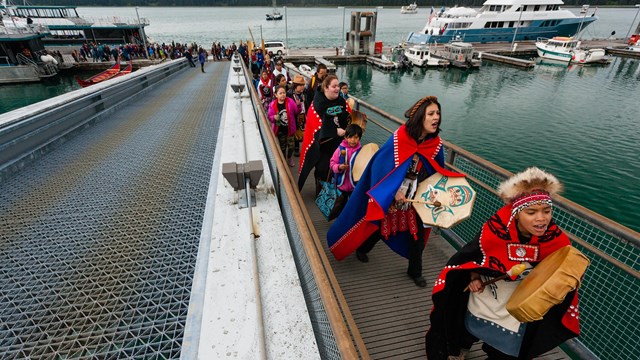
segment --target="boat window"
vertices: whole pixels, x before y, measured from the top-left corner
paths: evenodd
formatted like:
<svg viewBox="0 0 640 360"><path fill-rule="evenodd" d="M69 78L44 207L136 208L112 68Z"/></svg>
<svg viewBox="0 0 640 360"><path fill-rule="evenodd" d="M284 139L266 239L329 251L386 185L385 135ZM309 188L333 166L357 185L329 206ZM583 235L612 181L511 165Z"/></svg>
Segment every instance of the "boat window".
<svg viewBox="0 0 640 360"><path fill-rule="evenodd" d="M524 5L523 10L525 13L527 11L528 5Z"/></svg>
<svg viewBox="0 0 640 360"><path fill-rule="evenodd" d="M540 7L540 5L535 5L534 8L533 12L534 10L534 12L539 11Z"/></svg>
<svg viewBox="0 0 640 360"><path fill-rule="evenodd" d="M514 21L510 21L509 23L509 27L511 28L514 27L514 23L516 23Z"/></svg>

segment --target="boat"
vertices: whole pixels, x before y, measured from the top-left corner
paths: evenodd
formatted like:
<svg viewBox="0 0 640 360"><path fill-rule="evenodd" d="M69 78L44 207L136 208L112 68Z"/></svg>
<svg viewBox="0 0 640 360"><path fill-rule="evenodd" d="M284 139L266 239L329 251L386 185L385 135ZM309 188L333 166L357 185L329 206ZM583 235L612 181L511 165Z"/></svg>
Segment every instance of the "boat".
<svg viewBox="0 0 640 360"><path fill-rule="evenodd" d="M465 42L456 41L446 44L440 49L435 51L433 55L435 57L444 59L449 61L450 65L456 67L468 69L471 68L479 68L481 65L481 60L475 57L472 44Z"/></svg>
<svg viewBox="0 0 640 360"><path fill-rule="evenodd" d="M116 44L131 43L142 44L148 39L144 38L144 27L149 25L149 20L145 18L123 18L111 16L99 18L86 18L79 15L75 6L49 6L12 5L1 1L0 10L3 14L3 25L8 28L20 28L24 29L33 27L46 26L50 31L43 39L45 46L71 45L79 45L90 42L104 44Z"/></svg>
<svg viewBox="0 0 640 360"><path fill-rule="evenodd" d="M299 71L308 78L310 78L314 75L315 71L309 66L305 64L301 64L298 68Z"/></svg>
<svg viewBox="0 0 640 360"><path fill-rule="evenodd" d="M39 82L43 79L55 76L59 72L58 64L58 60L46 52L42 39L48 34L46 28L42 27L34 28L7 28L0 25L0 84L35 82Z"/></svg>
<svg viewBox="0 0 640 360"><path fill-rule="evenodd" d="M81 79L77 76L75 76L75 80L77 81L79 85L83 87L87 87L104 81L110 79L114 77L119 73L120 69L120 62L116 61L114 65L110 68L104 71L85 80Z"/></svg>
<svg viewBox="0 0 640 360"><path fill-rule="evenodd" d="M273 0L272 4L273 8L272 12L266 14L266 20L268 21L281 20L283 19L283 15L277 10L276 5L276 0Z"/></svg>
<svg viewBox="0 0 640 360"><path fill-rule="evenodd" d="M395 64L397 69L407 68L412 66L412 62L408 58L406 55L406 52L404 48L400 46L396 46L389 50L391 54L390 60Z"/></svg>
<svg viewBox="0 0 640 360"><path fill-rule="evenodd" d="M457 35L467 42L487 43L492 42L533 41L539 37L574 36L599 18L593 14L588 17L586 12L581 16L577 16L570 11L562 8L563 2L559 0L487 0L479 11L464 7L442 8L438 11L432 11L423 29L419 32L409 34L406 41L410 43L447 43L453 41Z"/></svg>
<svg viewBox="0 0 640 360"><path fill-rule="evenodd" d="M418 7L415 1L409 5L405 6L402 6L400 11L402 15L403 14L416 14L418 11Z"/></svg>
<svg viewBox="0 0 640 360"><path fill-rule="evenodd" d="M580 41L571 37L554 37L550 39L544 38L540 38L535 42L538 55L542 58L567 62L572 62L580 64L584 64L602 62L605 58L605 50L600 48L594 49L580 49Z"/></svg>
<svg viewBox="0 0 640 360"><path fill-rule="evenodd" d="M427 45L422 44L418 45L411 46L404 50L404 54L413 66L422 67L443 67L449 65L449 61L445 59L435 57L431 55L431 51Z"/></svg>
<svg viewBox="0 0 640 360"><path fill-rule="evenodd" d="M131 73L132 71L132 61L130 60L128 65L127 66L124 70L120 70L113 78L123 76Z"/></svg>

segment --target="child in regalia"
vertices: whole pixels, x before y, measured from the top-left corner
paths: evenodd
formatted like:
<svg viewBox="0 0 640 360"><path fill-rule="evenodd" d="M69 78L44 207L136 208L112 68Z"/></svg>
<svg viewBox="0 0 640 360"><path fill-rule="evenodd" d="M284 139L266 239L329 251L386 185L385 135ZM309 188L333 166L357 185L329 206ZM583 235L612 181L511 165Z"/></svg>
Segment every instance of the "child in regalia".
<svg viewBox="0 0 640 360"><path fill-rule="evenodd" d="M569 239L552 220L552 196L561 190L561 185L555 177L537 168L533 167L513 176L500 185L498 192L506 204L487 221L478 235L449 260L435 284L432 295L434 306L430 315L431 327L426 335L426 351L428 360L463 360L472 344L481 339L484 343L482 347L490 359L530 359L552 349L561 343L579 334L577 290L568 293L563 302L552 307L541 320L521 323L506 310L505 305L524 276L542 260L557 250L570 245ZM506 273L520 263L527 269L520 275ZM484 285L488 280L507 274L507 279Z"/></svg>
<svg viewBox="0 0 640 360"><path fill-rule="evenodd" d="M338 216L349 198L355 187L351 171L356 157L361 147L360 139L363 133L361 126L354 124L349 124L345 130L345 138L335 151L330 161L330 167L336 178L337 188L341 191L341 195L337 198L333 208L328 217L329 222Z"/></svg>

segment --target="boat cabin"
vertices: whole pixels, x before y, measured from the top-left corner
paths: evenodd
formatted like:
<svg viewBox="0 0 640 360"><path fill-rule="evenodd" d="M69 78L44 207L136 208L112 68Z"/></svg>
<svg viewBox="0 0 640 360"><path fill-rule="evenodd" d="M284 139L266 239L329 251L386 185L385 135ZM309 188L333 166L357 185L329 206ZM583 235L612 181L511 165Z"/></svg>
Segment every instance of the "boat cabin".
<svg viewBox="0 0 640 360"><path fill-rule="evenodd" d="M447 44L445 44L444 49L445 58L452 61L461 61L461 62L472 59L474 50L472 45L470 43L458 42L454 42Z"/></svg>
<svg viewBox="0 0 640 360"><path fill-rule="evenodd" d="M106 44L143 43L140 33L144 34L144 27L150 24L146 18L134 19L127 19L115 17L108 17L92 19L80 17L75 6L34 6L22 5L14 6L0 5L0 10L3 16L4 26L20 28L38 26L46 26L50 32L43 39L44 45L80 45L87 42L101 43Z"/></svg>

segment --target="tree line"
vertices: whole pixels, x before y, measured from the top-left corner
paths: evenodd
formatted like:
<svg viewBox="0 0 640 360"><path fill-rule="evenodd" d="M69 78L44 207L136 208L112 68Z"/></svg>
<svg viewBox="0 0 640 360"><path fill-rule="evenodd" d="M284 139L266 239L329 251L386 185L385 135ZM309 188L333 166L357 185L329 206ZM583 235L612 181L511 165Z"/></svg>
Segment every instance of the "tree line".
<svg viewBox="0 0 640 360"><path fill-rule="evenodd" d="M259 6L270 7L272 3L271 0L138 0L134 1L130 0L67 0L63 1L55 0L40 0L28 2L32 5L56 5L93 6ZM412 0L352 0L348 1L342 0L277 0L278 6L300 6L311 7L315 6L319 7L326 6L362 6L366 7L381 6L387 6L398 7L412 2ZM588 4L592 6L598 5L617 6L634 6L639 0L563 0L565 5L574 6L580 6L584 4ZM441 1L438 3L433 3L426 1L416 1L419 7L428 7L432 6L438 10L442 5L449 7L457 5L460 6L468 6L479 7L487 0L459 0L457 1ZM14 1L18 5L21 1Z"/></svg>

